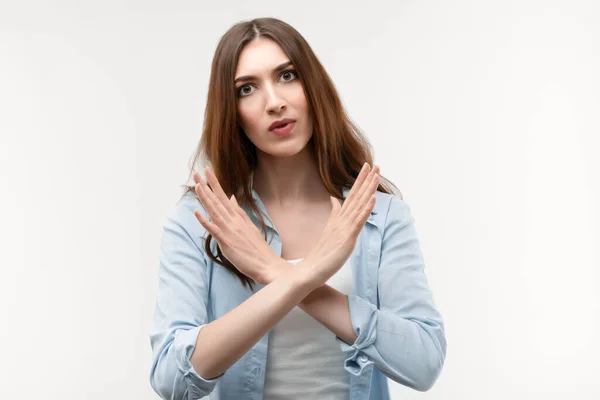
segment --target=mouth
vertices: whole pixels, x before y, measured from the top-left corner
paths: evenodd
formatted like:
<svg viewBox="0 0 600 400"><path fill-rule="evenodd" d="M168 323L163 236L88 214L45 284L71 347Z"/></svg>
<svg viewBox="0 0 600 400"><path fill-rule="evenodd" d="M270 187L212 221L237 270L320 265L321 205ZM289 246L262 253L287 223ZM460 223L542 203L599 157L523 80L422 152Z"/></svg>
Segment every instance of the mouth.
<svg viewBox="0 0 600 400"><path fill-rule="evenodd" d="M295 122L295 120L289 118L285 118L277 121L274 121L269 127L268 129L271 131L275 129L283 127L291 123Z"/></svg>
<svg viewBox="0 0 600 400"><path fill-rule="evenodd" d="M292 121L285 124L286 125L281 125L272 129L269 131L279 136L281 136L286 135L290 133L294 127L296 122Z"/></svg>

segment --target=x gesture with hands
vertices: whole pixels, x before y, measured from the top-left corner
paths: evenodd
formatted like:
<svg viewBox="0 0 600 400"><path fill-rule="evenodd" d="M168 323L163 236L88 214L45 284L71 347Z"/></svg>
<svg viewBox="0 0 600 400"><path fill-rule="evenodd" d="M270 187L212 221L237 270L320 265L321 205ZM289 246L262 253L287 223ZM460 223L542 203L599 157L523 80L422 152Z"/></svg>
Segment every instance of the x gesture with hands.
<svg viewBox="0 0 600 400"><path fill-rule="evenodd" d="M205 171L210 188L198 173L193 174L196 185L195 190L210 219L209 221L198 209L194 211L195 216L219 244L222 252L240 272L262 284L268 284L280 274L293 266L276 254L269 246L260 232L237 202L234 195L227 197L212 170L207 167ZM379 167L370 168L369 164L365 163L342 206L336 198L330 196L332 211L318 243L304 259L293 268L303 268L307 280L316 287L323 285L349 258L355 246L359 234L375 204L375 194L379 181Z"/></svg>

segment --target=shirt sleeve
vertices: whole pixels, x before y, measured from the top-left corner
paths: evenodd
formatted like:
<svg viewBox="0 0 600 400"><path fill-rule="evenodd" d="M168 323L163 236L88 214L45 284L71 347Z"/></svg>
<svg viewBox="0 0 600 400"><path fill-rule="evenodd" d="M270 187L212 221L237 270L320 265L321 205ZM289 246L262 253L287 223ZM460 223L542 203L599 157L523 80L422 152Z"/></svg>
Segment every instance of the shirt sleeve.
<svg viewBox="0 0 600 400"><path fill-rule="evenodd" d="M384 229L378 277L379 308L367 300L353 294L348 295L351 322L357 338L351 346L335 336L342 350L348 357L344 363L344 367L349 373L359 376L366 367L373 364L387 377L399 383L420 391L427 391L433 386L441 371L446 356L446 341L442 317L436 308L424 271L424 261L410 208L407 203L395 196L392 196Z"/></svg>
<svg viewBox="0 0 600 400"><path fill-rule="evenodd" d="M203 326L207 325L207 267L203 256L204 252L197 240L202 238L197 237L200 227L204 230L193 214L195 208L201 209L202 205L185 199L180 201L175 209L164 223L159 255L158 286L152 327L150 333L150 340L153 354L150 376L150 383L155 392L163 399L197 399L207 396L214 388L223 375L210 379L205 379L196 373L190 361L191 354L194 350L198 334ZM192 225L195 220L198 226Z"/></svg>

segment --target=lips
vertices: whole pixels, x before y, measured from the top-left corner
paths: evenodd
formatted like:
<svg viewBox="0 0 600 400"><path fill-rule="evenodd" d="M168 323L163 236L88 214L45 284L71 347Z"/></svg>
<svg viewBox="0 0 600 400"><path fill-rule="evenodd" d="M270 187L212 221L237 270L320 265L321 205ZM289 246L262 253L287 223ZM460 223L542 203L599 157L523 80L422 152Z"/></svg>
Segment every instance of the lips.
<svg viewBox="0 0 600 400"><path fill-rule="evenodd" d="M269 126L269 130L273 130L274 129L279 128L286 125L291 122L295 122L295 120L287 118L276 121L275 121Z"/></svg>

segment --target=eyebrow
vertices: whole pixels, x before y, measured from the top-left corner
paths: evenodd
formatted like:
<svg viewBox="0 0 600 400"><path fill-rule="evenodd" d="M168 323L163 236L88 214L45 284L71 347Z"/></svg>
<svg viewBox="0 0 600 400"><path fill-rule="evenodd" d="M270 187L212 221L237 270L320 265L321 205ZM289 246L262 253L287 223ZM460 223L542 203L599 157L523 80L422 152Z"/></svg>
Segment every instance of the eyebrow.
<svg viewBox="0 0 600 400"><path fill-rule="evenodd" d="M273 69L273 72L276 72L280 71L293 64L291 60L286 62L279 65ZM255 76L247 75L243 76L240 76L234 80L234 84L243 81L247 81L256 78Z"/></svg>

